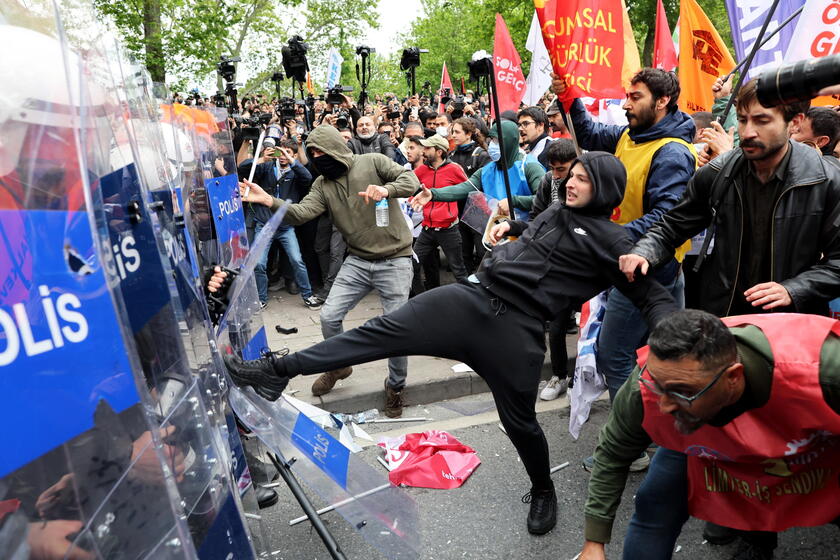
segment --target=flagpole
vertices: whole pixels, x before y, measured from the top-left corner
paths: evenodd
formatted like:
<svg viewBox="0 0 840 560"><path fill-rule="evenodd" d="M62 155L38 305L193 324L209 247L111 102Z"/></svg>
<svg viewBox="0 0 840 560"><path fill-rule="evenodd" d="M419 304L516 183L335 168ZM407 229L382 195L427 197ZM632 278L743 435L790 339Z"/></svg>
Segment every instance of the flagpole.
<svg viewBox="0 0 840 560"><path fill-rule="evenodd" d="M567 115L564 106L558 95L556 99L563 121L569 131L572 141L573 141L576 153L579 157L581 154L581 150L579 146L578 142L576 138L576 134L573 123L571 117Z"/></svg>
<svg viewBox="0 0 840 560"><path fill-rule="evenodd" d="M801 14L804 8L804 4L781 23L780 25L761 41L758 48L760 49L796 17ZM723 79L724 83L736 72L744 65L747 60L746 58L738 63Z"/></svg>
<svg viewBox="0 0 840 560"><path fill-rule="evenodd" d="M743 83L750 66L762 43L766 31L780 0L774 0L770 8L754 43L750 53L742 64L744 68L740 75L737 83L731 94L726 106L722 114L717 121L722 125L725 121L728 114L732 106Z"/></svg>

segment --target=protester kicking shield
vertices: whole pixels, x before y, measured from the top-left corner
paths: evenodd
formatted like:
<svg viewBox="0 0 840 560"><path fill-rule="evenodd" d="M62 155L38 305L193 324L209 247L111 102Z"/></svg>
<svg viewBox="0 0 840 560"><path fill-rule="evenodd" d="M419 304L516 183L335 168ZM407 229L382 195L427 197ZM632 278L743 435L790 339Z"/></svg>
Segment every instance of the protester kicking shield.
<svg viewBox="0 0 840 560"><path fill-rule="evenodd" d="M257 360L245 361L235 355L227 356L226 363L234 382L241 386L251 385L264 396L278 398L291 376L308 375L392 356L423 355L442 357L466 363L484 379L492 391L502 424L520 456L531 481L531 488L522 501L531 505L527 521L529 533L546 534L556 523L556 498L549 471L548 446L534 411L545 350L544 322L555 317L560 310L577 306L613 284L638 305L651 325L677 307L671 297L656 281L643 276L631 284L620 272L617 259L632 246L632 239L623 227L609 221L611 211L622 201L626 179L624 167L614 155L591 151L575 161L566 185L565 200L551 205L531 223L512 221L497 225L491 232L494 243L507 235L519 237L516 241L496 246L480 271L463 283L451 284L425 292L391 313L375 318L360 327L332 337L305 350L287 355L272 352Z"/></svg>

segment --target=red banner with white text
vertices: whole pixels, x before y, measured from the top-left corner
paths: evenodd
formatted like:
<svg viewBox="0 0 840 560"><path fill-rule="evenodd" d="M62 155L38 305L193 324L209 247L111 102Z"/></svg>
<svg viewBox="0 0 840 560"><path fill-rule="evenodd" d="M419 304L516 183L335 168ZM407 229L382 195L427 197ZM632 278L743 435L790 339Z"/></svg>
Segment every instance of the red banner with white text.
<svg viewBox="0 0 840 560"><path fill-rule="evenodd" d="M563 101L581 97L610 98L622 98L625 92L623 83L627 78L626 62L638 67L638 52L633 41L629 42L630 52L626 52L628 32L632 35L624 9L622 0L534 0L544 39L555 73L565 78L568 86Z"/></svg>
<svg viewBox="0 0 840 560"><path fill-rule="evenodd" d="M521 60L511 38L507 27L501 15L497 13L496 18L493 58L495 79L499 108L493 112L498 115L502 112L508 110L518 111L522 99L526 90L526 83L524 74L521 67Z"/></svg>

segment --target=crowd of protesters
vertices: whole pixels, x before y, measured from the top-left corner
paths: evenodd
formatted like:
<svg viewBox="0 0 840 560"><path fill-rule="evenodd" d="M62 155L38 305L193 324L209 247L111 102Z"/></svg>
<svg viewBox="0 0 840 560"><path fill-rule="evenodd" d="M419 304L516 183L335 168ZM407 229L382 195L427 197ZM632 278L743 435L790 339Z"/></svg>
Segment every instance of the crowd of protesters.
<svg viewBox="0 0 840 560"><path fill-rule="evenodd" d="M627 125L597 123L579 99L561 107L550 93L538 105L502 113L500 126L492 122L482 100L469 96L456 102L415 96L400 100L388 94L359 109L344 95L339 105L316 101L311 119L339 130L327 133L317 126L308 140L302 114L284 120L259 98L243 100L243 115L272 112L267 128L278 132L259 148L258 164L278 171L250 193L255 218L282 199L302 200L280 191L278 178L292 172L305 200L289 209L294 224L322 215L312 246L326 253L323 263L342 263L347 241L354 264L373 274L376 264L404 254L402 242L389 253L360 246L359 226L330 223L330 213L346 209L326 187L348 177L347 197L357 194L366 202L400 197L407 229L413 232L414 278L411 295L429 292L403 308L393 303L408 296L406 285L396 300L372 279L364 287L380 291L387 315L342 335L341 319L354 302L330 305L330 267L309 271L312 285L324 285L319 296L303 294L305 304L316 308L326 297L332 323L327 342L290 356L268 355L260 361L227 363L236 382L270 388L278 395L290 376L326 371L313 386L313 394L325 394L359 362L417 352L468 360L474 333L464 331L461 341L418 337L418 316L463 304L466 316L451 319L463 327L487 311L486 326L503 316L516 332L513 310L543 325L534 349L538 354L547 332L554 376L538 395L544 399L558 398L570 383L564 335L575 328L575 314L601 281L612 284L598 341L598 369L604 376L614 408L595 453L583 462L592 475L581 558L602 558L627 471L648 469L650 441L693 450L687 437L706 425L721 429L696 441L736 444L735 454L747 466L760 451L738 430L762 431L763 406L779 406L760 364L791 360L777 341L781 323L756 317L725 325L715 317L764 315L770 312L800 313L798 326L826 330L818 316L829 316L829 302L840 296L840 109L799 102L767 109L757 101L755 80L738 90L730 120L717 120L731 93L729 81L714 83L715 112L689 115L678 109L680 86L676 74L647 68L635 75L623 104ZM776 531L797 524L795 516L761 524L762 515L720 515L738 505L726 500L698 506L693 454L662 449L653 457L651 484L643 484L625 543L625 558L668 558L688 513L702 512L707 525L703 536L716 545L741 537L743 558L772 558L776 543ZM553 528L557 514L554 489L547 477L543 434L532 412L538 386L508 388L511 374L488 367L485 372L504 423L532 478L528 530L539 535ZM817 366L805 386L828 427L838 425L837 375ZM463 223L466 206L477 191L500 202L496 213L512 219L485 228ZM386 381L386 414L399 417L407 372L401 360ZM820 362L834 356L833 336L802 343ZM468 290L433 290L440 285L441 252L458 283ZM591 246L557 233L559 224L584 237L600 237ZM621 232L607 244L602 223L608 216ZM352 184L355 169L363 167L372 179L370 185ZM808 520L831 521L839 513L833 505ZM326 176L314 184L323 193L305 198L313 174ZM502 238L516 235L512 250L495 248ZM786 388L788 371L780 366L772 373ZM551 90L562 97L567 84L555 77ZM649 362L636 357L651 335ZM665 307L703 310L662 316ZM673 427L664 429L660 417L677 419ZM309 163L312 175L291 171ZM239 161L251 157L243 142ZM569 259L586 269L577 274ZM293 271L296 254L287 254ZM779 437L795 437L795 428Z"/></svg>

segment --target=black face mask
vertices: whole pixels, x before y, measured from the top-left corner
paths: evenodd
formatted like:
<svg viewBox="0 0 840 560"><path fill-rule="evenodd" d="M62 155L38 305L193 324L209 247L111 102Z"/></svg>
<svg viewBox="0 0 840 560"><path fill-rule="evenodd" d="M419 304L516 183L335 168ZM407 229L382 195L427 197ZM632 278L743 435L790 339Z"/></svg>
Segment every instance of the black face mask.
<svg viewBox="0 0 840 560"><path fill-rule="evenodd" d="M312 158L312 162L315 167L322 175L331 180L335 180L345 174L348 170L347 166L328 154L324 154Z"/></svg>

